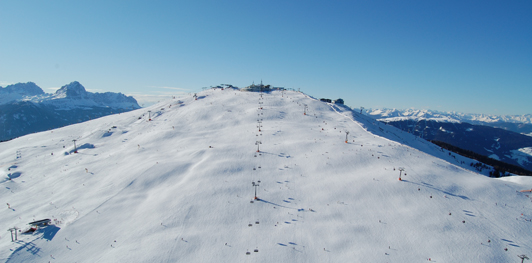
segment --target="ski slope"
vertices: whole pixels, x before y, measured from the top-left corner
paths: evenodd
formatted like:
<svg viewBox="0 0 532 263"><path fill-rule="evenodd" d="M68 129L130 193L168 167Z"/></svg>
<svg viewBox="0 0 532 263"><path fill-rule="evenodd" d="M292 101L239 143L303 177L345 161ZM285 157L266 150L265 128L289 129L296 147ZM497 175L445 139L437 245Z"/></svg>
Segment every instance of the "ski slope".
<svg viewBox="0 0 532 263"><path fill-rule="evenodd" d="M471 160L452 154L418 138L341 106L324 103L302 93L291 91L264 94L227 89L199 92L197 100L191 97L169 100L150 107L22 137L0 144L0 196L6 206L0 216L0 259L5 262L423 262L517 262L517 255L532 254L532 203L530 197L518 191L532 188L532 178L515 176L502 179L493 179L469 169ZM18 242L11 242L10 227L27 228L27 223L49 217L55 224L29 234L18 234ZM399 166L406 170L399 182ZM259 199L253 201L255 189ZM74 139L78 150L74 154Z"/></svg>

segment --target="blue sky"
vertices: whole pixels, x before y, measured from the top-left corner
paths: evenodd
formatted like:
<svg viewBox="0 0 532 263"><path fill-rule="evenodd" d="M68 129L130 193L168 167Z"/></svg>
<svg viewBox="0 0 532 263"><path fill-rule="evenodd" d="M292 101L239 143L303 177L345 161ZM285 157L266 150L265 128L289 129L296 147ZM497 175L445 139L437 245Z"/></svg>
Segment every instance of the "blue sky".
<svg viewBox="0 0 532 263"><path fill-rule="evenodd" d="M141 104L175 95L198 91L203 87L227 83L242 87L261 80L268 84L298 89L314 97L343 98L348 106L371 108L410 108L493 114L532 114L532 1L275 1L93 1L0 1L0 85L32 81L48 92L76 80L89 90L98 92L113 91L135 96Z"/></svg>

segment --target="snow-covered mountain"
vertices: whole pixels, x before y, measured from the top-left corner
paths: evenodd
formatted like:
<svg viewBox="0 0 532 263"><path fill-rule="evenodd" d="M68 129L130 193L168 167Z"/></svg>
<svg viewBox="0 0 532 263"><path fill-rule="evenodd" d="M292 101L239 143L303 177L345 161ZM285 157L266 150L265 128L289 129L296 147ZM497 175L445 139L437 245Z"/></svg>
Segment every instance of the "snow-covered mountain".
<svg viewBox="0 0 532 263"><path fill-rule="evenodd" d="M493 126L503 123L528 124L532 124L532 114L516 115L497 115L477 114L473 114L453 112L445 112L430 110L404 109L405 110L391 109L385 109L371 109L367 110L368 115L372 116L377 119L386 119L390 121L401 120L431 120L443 122L465 122L475 124Z"/></svg>
<svg viewBox="0 0 532 263"><path fill-rule="evenodd" d="M37 96L41 96L45 95L44 91L33 82L28 82L26 83L19 83L7 86L3 89L0 85L0 105L12 102L19 101Z"/></svg>
<svg viewBox="0 0 532 263"><path fill-rule="evenodd" d="M4 88L0 87L0 105L8 103L24 101L27 102L40 103L48 105L56 106L63 110L70 109L92 107L101 107L130 110L141 108L133 97L124 95L120 93L107 92L103 93L96 93L88 92L79 82L75 81L63 86L54 93L44 93L42 89L32 82L9 85Z"/></svg>
<svg viewBox="0 0 532 263"><path fill-rule="evenodd" d="M527 154L522 154L532 147L532 137L503 129L480 125L475 125L463 122L458 123L454 122L441 122L433 120L418 120L408 119L398 120L380 119L381 121L427 140L444 142L460 148L510 164L519 166L532 172L532 156Z"/></svg>
<svg viewBox="0 0 532 263"><path fill-rule="evenodd" d="M95 93L87 92L83 86L78 82L73 82L62 87L53 94L44 93L41 88L31 82L11 85L4 88L0 88L0 122L4 122L0 132L0 141L10 139L31 133L42 131L92 119L111 114L141 108L133 97L117 93L108 92L104 93Z"/></svg>
<svg viewBox="0 0 532 263"><path fill-rule="evenodd" d="M532 170L532 156L523 155L532 144L532 127L530 114L518 116L502 116L458 113L454 112L441 112L437 111L408 109L404 110L390 109L371 109L366 112L371 117L422 137L428 140L437 140L498 160Z"/></svg>
<svg viewBox="0 0 532 263"><path fill-rule="evenodd" d="M532 203L529 195L519 191L532 188L532 177L514 176L496 179L487 177L487 170L479 173L469 166L472 160L451 153L413 135L354 112L346 107L320 102L302 93L291 91L262 94L218 89L197 93L197 100L191 97L165 101L147 108L109 116L49 131L32 134L0 144L1 199L6 203L5 211L0 214L0 225L5 231L0 237L0 259L6 262L425 262L515 262L518 255L532 252ZM8 229L15 227L26 230L29 222L48 218L54 224L27 234L18 234L18 242L12 242Z"/></svg>

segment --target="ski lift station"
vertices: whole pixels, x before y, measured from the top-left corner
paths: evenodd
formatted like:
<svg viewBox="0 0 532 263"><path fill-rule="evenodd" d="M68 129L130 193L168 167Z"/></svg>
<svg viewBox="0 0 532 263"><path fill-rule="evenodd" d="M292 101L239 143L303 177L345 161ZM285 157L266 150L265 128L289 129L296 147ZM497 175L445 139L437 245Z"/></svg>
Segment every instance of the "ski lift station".
<svg viewBox="0 0 532 263"><path fill-rule="evenodd" d="M330 103L338 104L340 105L344 105L344 100L340 98L336 100L333 101L333 100L325 98L320 98L319 100L323 102Z"/></svg>
<svg viewBox="0 0 532 263"><path fill-rule="evenodd" d="M252 85L251 85L241 89L241 91L248 92L269 92L275 90L283 90L286 88L282 87L273 87L270 85L264 85L261 80L261 83L259 84L254 84L254 81Z"/></svg>

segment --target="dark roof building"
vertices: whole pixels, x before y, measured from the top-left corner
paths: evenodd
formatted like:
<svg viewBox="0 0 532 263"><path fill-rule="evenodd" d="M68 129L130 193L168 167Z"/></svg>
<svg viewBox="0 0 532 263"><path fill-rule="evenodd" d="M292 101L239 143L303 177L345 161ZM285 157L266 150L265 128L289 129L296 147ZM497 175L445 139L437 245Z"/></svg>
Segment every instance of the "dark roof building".
<svg viewBox="0 0 532 263"><path fill-rule="evenodd" d="M336 100L334 100L335 105L336 104L339 104L343 105L344 104L344 100L340 98Z"/></svg>

